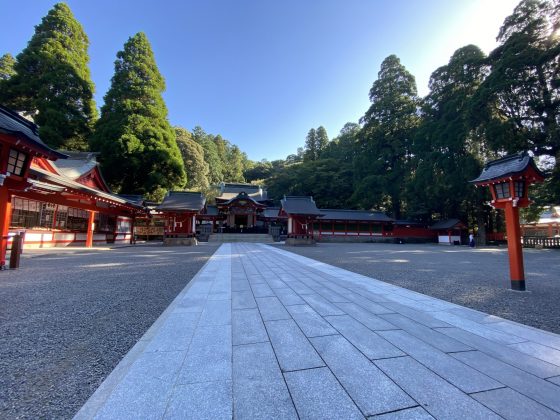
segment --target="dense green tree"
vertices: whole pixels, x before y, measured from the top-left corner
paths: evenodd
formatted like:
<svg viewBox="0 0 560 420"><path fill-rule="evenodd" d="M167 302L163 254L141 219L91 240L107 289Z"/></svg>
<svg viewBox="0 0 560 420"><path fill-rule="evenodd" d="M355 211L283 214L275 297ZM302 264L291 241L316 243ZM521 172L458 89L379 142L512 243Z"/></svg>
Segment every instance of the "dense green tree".
<svg viewBox="0 0 560 420"><path fill-rule="evenodd" d="M317 138L316 130L313 128L308 131L306 138L303 157L304 161L312 161L318 159Z"/></svg>
<svg viewBox="0 0 560 420"><path fill-rule="evenodd" d="M408 72L395 55L390 55L382 63L377 79L373 84L369 94L371 105L362 119L363 127L360 138L357 158L355 164L356 189L354 195L354 200L359 206L367 208L374 206L387 206L396 218L400 217L401 213L404 190L410 172L411 142L419 122L417 90L414 76Z"/></svg>
<svg viewBox="0 0 560 420"><path fill-rule="evenodd" d="M321 154L327 147L329 143L328 136L326 130L322 125L316 129L310 129L307 135L303 155L303 160L307 161L311 161L316 160L320 158Z"/></svg>
<svg viewBox="0 0 560 420"><path fill-rule="evenodd" d="M498 36L499 45L489 56L491 71L479 90L476 99L474 117L485 120L489 138L494 149L512 152L523 150L531 150L538 156L552 156L560 163L560 40L558 33L560 9L557 1L548 0L522 0L511 15L506 18ZM557 164L546 189L549 193L550 201L560 202L560 165Z"/></svg>
<svg viewBox="0 0 560 420"><path fill-rule="evenodd" d="M14 57L9 53L7 53L0 57L0 81L6 80L10 78L16 74L15 67L16 61Z"/></svg>
<svg viewBox="0 0 560 420"><path fill-rule="evenodd" d="M290 165L281 170L276 172L267 182L269 195L272 199L279 200L285 195L310 195L314 197L318 206L324 208L343 208L348 206L348 202L352 192L351 188L352 178L352 173L347 166L341 167L340 163L334 159L320 159L312 161L308 161L301 163Z"/></svg>
<svg viewBox="0 0 560 420"><path fill-rule="evenodd" d="M94 87L90 77L88 49L89 41L82 27L65 3L57 3L36 27L35 32L27 46L17 57L17 61L14 67L16 74L0 83L0 101L16 110L29 114L40 127L39 133L42 139L52 147L70 150L82 150L88 147L87 141L92 131L97 115L96 107L93 98Z"/></svg>
<svg viewBox="0 0 560 420"><path fill-rule="evenodd" d="M216 143L214 140L214 136L206 133L200 126L196 126L193 130L192 135L193 139L203 148L205 162L208 164L209 169L208 180L211 185L215 185L223 181L224 181L224 164L220 157Z"/></svg>
<svg viewBox="0 0 560 420"><path fill-rule="evenodd" d="M247 182L259 181L261 182L266 179L273 175L273 168L272 163L264 159L255 163L250 167L245 170L243 175Z"/></svg>
<svg viewBox="0 0 560 420"><path fill-rule="evenodd" d="M204 159L204 151L202 147L192 139L191 133L187 130L181 127L174 127L178 146L182 156L185 169L187 176L187 181L186 188L189 189L203 192L208 190L209 186L208 176L209 174L209 168Z"/></svg>
<svg viewBox="0 0 560 420"><path fill-rule="evenodd" d="M479 220L480 234L483 230L483 216L489 210L483 203L486 199L482 190L477 190L468 181L477 177L480 172L483 161L488 159L488 147L479 127L472 126L470 115L472 105L471 101L484 80L487 70L485 54L473 44L456 50L448 64L439 68L432 73L430 80L430 92L423 102L423 119L414 141L413 150L413 175L407 190L408 211L411 216L426 216L426 221L431 221L434 215L437 219L458 217L465 221Z"/></svg>
<svg viewBox="0 0 560 420"><path fill-rule="evenodd" d="M343 164L352 165L357 156L356 152L358 151L357 143L361 129L359 125L355 123L346 123L344 127L340 131L339 135L332 140L323 151L321 157L324 158L331 158L336 159Z"/></svg>
<svg viewBox="0 0 560 420"><path fill-rule="evenodd" d="M92 142L93 147L101 153L101 165L108 182L118 192L144 194L151 199L160 200L169 189L182 189L186 183L185 171L174 131L167 120L167 109L162 97L166 85L157 67L150 43L144 33L137 33L126 42L122 51L118 52L110 88L105 96L105 100Z"/></svg>
<svg viewBox="0 0 560 420"><path fill-rule="evenodd" d="M238 147L234 145L227 150L225 170L224 173L225 180L229 182L245 182L243 174L246 165L247 157Z"/></svg>

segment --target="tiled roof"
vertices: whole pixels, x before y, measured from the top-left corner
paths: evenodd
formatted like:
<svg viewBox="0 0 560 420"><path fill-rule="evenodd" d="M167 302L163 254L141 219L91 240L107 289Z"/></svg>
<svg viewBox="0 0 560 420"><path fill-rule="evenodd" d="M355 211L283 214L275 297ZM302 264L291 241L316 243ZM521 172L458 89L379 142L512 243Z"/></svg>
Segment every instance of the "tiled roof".
<svg viewBox="0 0 560 420"><path fill-rule="evenodd" d="M465 228L465 225L458 219L449 219L445 220L442 220L435 223L431 226L430 225L430 229L434 230L445 229L456 229Z"/></svg>
<svg viewBox="0 0 560 420"><path fill-rule="evenodd" d="M207 205L205 208L204 215L213 216L217 216L219 215L219 211L217 207L218 206L211 205Z"/></svg>
<svg viewBox="0 0 560 420"><path fill-rule="evenodd" d="M47 182L47 183L61 186L86 193L102 199L109 200L124 205L128 205L139 209L144 207L136 203L120 196L102 191L91 187L86 186L64 176L55 174L37 167L32 167L30 170L31 175L41 181Z"/></svg>
<svg viewBox="0 0 560 420"><path fill-rule="evenodd" d="M165 197L162 203L156 207L156 210L161 211L193 211L198 212L203 208L206 200L203 194L199 192L170 191Z"/></svg>
<svg viewBox="0 0 560 420"><path fill-rule="evenodd" d="M361 221L370 221L387 222L391 222L394 220L389 217L382 212L378 211L348 210L333 209L320 209L320 212L324 214L321 220L338 220Z"/></svg>
<svg viewBox="0 0 560 420"><path fill-rule="evenodd" d="M283 217L279 215L280 209L281 208L275 207L267 207L263 212L263 216L266 218L276 218Z"/></svg>
<svg viewBox="0 0 560 420"><path fill-rule="evenodd" d="M544 175L536 166L532 157L527 154L527 152L521 152L516 154L506 156L500 159L489 162L486 164L480 176L469 182L475 183L493 180L494 179L498 179L513 175L524 171L527 167L532 166L537 172L539 174L544 177Z"/></svg>
<svg viewBox="0 0 560 420"><path fill-rule="evenodd" d="M55 164L56 168L64 175L74 180L90 171L97 166L96 153L88 152L75 152L65 151L64 153L69 157L65 160L57 161Z"/></svg>
<svg viewBox="0 0 560 420"><path fill-rule="evenodd" d="M5 107L0 106L0 132L8 134L22 136L30 144L28 145L52 159L62 158L66 158L66 155L52 149L48 146L39 138L37 125Z"/></svg>
<svg viewBox="0 0 560 420"><path fill-rule="evenodd" d="M236 197L240 193L244 192L255 201L266 201L268 198L267 191L263 189L258 185L237 183L222 183L220 186L220 196L216 197L219 200L230 200Z"/></svg>
<svg viewBox="0 0 560 420"><path fill-rule="evenodd" d="M308 196L285 196L281 201L282 208L285 213L295 215L309 215L322 216L323 214L317 207L312 197Z"/></svg>

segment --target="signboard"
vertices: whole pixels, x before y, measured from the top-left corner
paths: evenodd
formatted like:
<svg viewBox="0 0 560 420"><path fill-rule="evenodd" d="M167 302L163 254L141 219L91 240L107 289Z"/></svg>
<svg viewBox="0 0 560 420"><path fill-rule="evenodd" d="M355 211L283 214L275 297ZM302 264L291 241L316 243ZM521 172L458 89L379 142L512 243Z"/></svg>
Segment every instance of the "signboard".
<svg viewBox="0 0 560 420"><path fill-rule="evenodd" d="M163 236L164 234L164 227L158 226L136 226L134 230L135 234L141 236Z"/></svg>

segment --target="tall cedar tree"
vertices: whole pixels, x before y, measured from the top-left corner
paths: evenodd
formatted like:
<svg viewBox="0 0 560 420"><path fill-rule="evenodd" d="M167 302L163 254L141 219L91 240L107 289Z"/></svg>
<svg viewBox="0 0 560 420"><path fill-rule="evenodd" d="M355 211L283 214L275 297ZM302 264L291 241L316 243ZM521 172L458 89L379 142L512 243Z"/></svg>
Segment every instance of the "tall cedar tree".
<svg viewBox="0 0 560 420"><path fill-rule="evenodd" d="M177 145L175 133L167 118L168 112L161 93L165 90L165 82L158 70L150 44L144 33L137 33L125 43L123 51L118 52L115 64L115 73L111 81L111 87L105 96L100 118L96 125L96 132L92 139L92 147L101 153L101 163L103 171L110 185L118 192L142 194L153 200L161 200L168 189L182 189L187 182L181 154Z"/></svg>
<svg viewBox="0 0 560 420"><path fill-rule="evenodd" d="M9 52L0 57L0 81L9 79L16 74L15 67L16 60L14 58Z"/></svg>
<svg viewBox="0 0 560 420"><path fill-rule="evenodd" d="M182 127L174 127L178 146L181 152L187 177L187 189L205 192L208 190L209 186L208 178L209 170L208 164L204 161L204 151L202 147L194 141L190 132Z"/></svg>
<svg viewBox="0 0 560 420"><path fill-rule="evenodd" d="M556 167L544 190L549 193L546 199L555 202L560 202L560 75L559 71L560 53L560 38L558 32L560 21L560 6L557 0L522 0L511 15L506 18L498 36L499 45L490 55L491 72L479 90L474 108L477 112L475 116L486 119L490 131L488 136L496 149L508 152L531 150L538 156L553 156L556 160Z"/></svg>
<svg viewBox="0 0 560 420"><path fill-rule="evenodd" d="M89 41L82 27L65 3L57 3L35 28L35 32L27 46L17 57L17 61L14 67L16 74L0 83L0 101L18 111L22 111L32 116L34 120L40 127L39 133L42 139L53 148L72 150L85 150L97 116L97 110L93 99L94 87L90 77L88 48Z"/></svg>
<svg viewBox="0 0 560 420"><path fill-rule="evenodd" d="M384 205L391 210L394 217L399 218L401 214L403 194L406 181L410 171L410 162L412 137L419 122L417 113L418 101L415 79L400 62L398 56L390 55L382 62L378 77L371 89L369 95L372 104L362 119L364 125L360 141L360 153L356 162L356 189L354 195L355 202L360 206ZM370 198L373 193L379 196L377 200Z"/></svg>

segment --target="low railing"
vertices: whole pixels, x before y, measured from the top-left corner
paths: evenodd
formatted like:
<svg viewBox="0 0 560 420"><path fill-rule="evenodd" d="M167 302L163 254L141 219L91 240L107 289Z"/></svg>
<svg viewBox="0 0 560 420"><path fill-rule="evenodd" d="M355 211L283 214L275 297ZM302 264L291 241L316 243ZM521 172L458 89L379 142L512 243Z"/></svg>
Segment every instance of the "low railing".
<svg viewBox="0 0 560 420"><path fill-rule="evenodd" d="M560 238L554 237L548 237L528 236L524 236L522 241L523 247L528 248L560 248Z"/></svg>

